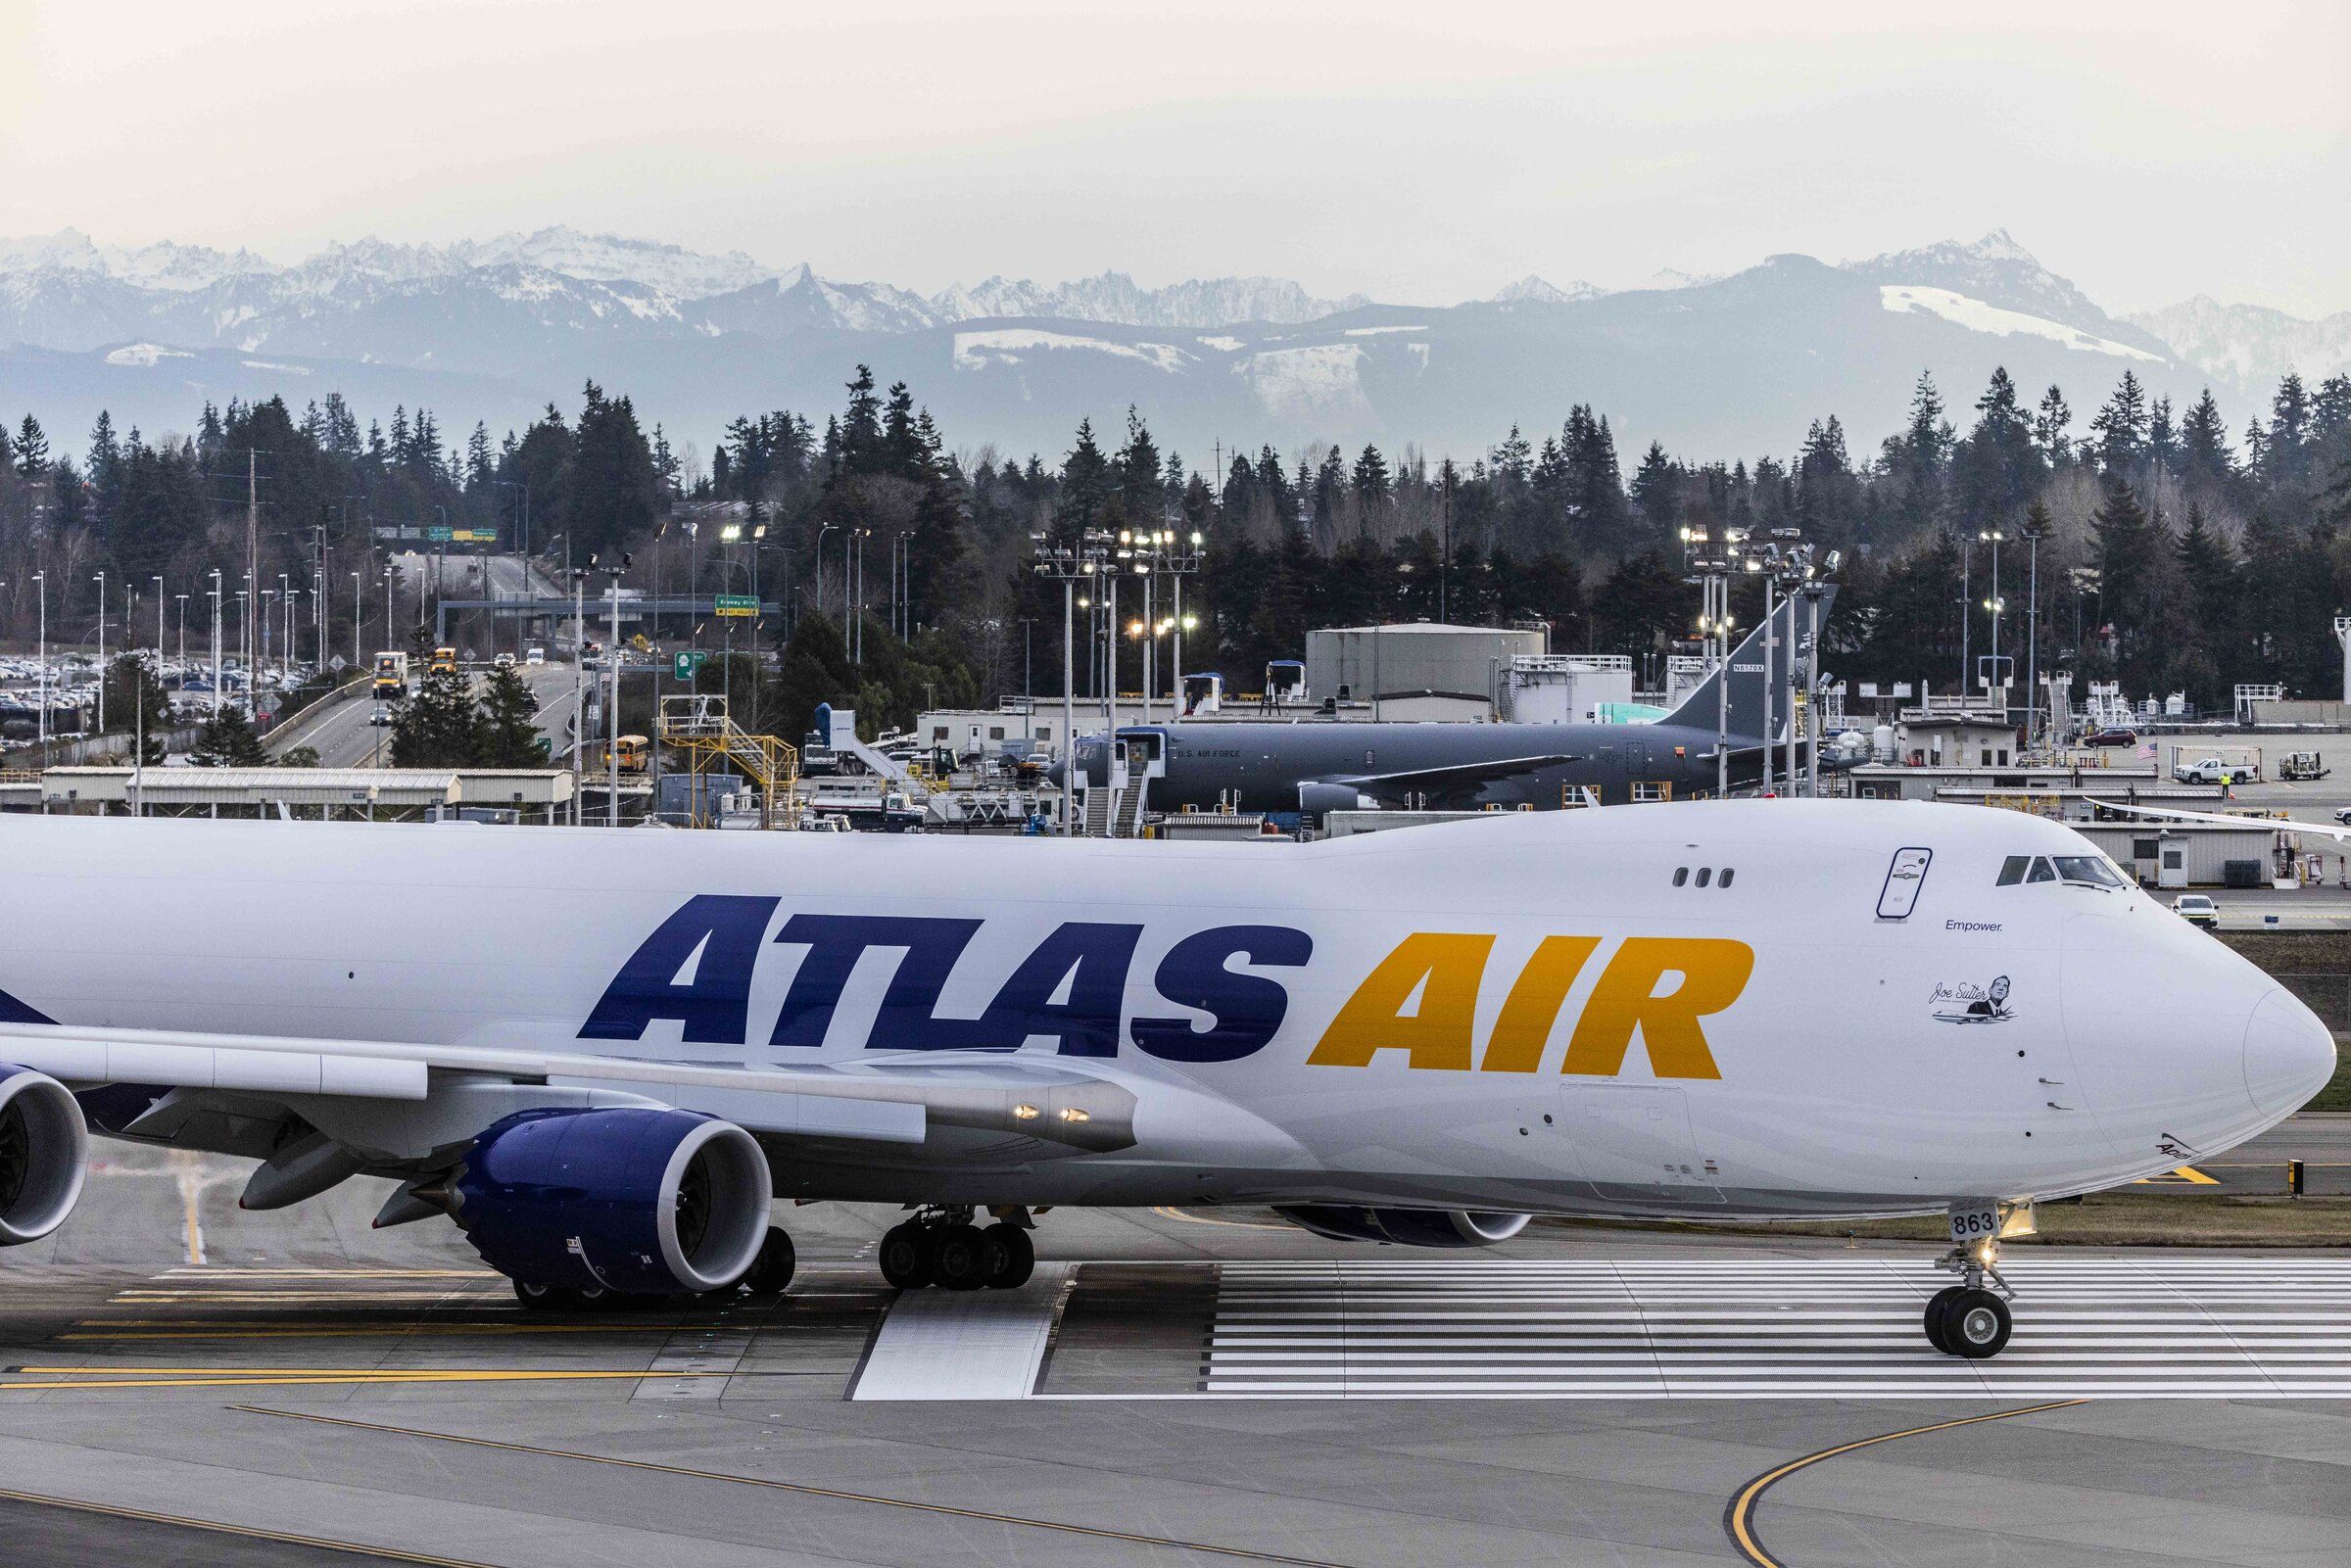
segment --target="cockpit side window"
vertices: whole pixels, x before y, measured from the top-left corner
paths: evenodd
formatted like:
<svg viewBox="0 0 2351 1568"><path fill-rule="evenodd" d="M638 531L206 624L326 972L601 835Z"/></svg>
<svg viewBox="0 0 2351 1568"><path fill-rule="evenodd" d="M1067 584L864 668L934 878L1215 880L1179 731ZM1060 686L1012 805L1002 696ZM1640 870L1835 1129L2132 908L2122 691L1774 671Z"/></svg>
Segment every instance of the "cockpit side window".
<svg viewBox="0 0 2351 1568"><path fill-rule="evenodd" d="M2119 873L2103 856L2095 855L2056 856L2055 863L2059 875L2065 881L2106 887L2121 887L2127 884Z"/></svg>
<svg viewBox="0 0 2351 1568"><path fill-rule="evenodd" d="M2024 880L2031 857L2019 855L2005 857L1997 879L1996 885L2003 886L2016 885Z"/></svg>

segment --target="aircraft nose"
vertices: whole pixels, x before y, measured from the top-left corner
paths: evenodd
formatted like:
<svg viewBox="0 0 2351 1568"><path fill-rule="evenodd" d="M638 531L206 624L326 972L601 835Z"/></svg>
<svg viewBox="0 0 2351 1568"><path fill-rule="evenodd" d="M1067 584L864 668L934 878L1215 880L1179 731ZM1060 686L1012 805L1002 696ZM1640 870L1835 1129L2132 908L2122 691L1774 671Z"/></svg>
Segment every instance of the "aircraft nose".
<svg viewBox="0 0 2351 1568"><path fill-rule="evenodd" d="M2281 1117L2295 1112L2328 1083L2336 1070L2337 1053L2333 1035L2324 1022L2295 997L2281 988L2269 991L2255 1007L2248 1022L2243 1048L2243 1074L2248 1095L2261 1114Z"/></svg>

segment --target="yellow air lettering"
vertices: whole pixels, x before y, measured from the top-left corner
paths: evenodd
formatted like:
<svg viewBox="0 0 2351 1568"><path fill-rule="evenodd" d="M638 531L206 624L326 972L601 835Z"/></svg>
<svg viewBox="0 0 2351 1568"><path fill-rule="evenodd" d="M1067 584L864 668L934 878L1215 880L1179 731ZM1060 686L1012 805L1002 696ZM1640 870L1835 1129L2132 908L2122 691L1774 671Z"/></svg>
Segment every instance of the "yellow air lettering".
<svg viewBox="0 0 2351 1568"><path fill-rule="evenodd" d="M1483 973L1495 936L1458 933L1414 933L1401 942L1367 976L1340 1010L1310 1056L1309 1065L1367 1067L1380 1049L1399 1049L1407 1052L1409 1068L1466 1070L1472 1068L1472 1030ZM1419 1003L1410 1017L1402 1011L1417 990Z"/></svg>
<svg viewBox="0 0 2351 1568"><path fill-rule="evenodd" d="M1639 1029L1654 1074L1659 1078L1720 1079L1721 1074L1707 1044L1699 1020L1725 1009L1741 995L1753 968L1754 956L1749 945L1726 938L1627 938L1610 959L1577 1023L1562 1069L1566 1073L1610 1077L1621 1071L1635 1029ZM1659 992L1658 985L1669 974L1679 976L1673 989Z"/></svg>
<svg viewBox="0 0 2351 1568"><path fill-rule="evenodd" d="M1543 939L1510 990L1480 1065L1481 1070L1536 1072L1565 997L1600 941L1597 937L1553 935Z"/></svg>

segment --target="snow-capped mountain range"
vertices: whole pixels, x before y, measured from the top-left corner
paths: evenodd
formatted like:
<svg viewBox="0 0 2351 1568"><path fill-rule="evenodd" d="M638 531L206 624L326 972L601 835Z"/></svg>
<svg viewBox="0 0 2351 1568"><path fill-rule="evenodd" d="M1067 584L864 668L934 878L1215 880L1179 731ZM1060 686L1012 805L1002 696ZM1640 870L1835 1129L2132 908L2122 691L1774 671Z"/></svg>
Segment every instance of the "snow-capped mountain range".
<svg viewBox="0 0 2351 1568"><path fill-rule="evenodd" d="M198 246L109 247L75 231L0 243L0 383L49 419L87 420L99 406L163 429L184 425L201 398L389 388L395 401L430 401L445 422L510 422L597 378L678 429L712 425L753 407L830 408L856 362L907 380L963 440L1055 447L1080 416L1112 417L1133 403L1177 441L1415 441L1432 450L1476 451L1513 423L1544 429L1581 401L1697 455L1785 449L1810 419L1836 411L1859 441L1893 428L1921 366L1962 406L1995 363L2028 389L2058 381L2083 407L2130 366L2158 393L2190 400L2209 381L2226 400L2262 397L2287 362L2315 381L2351 360L2351 312L2317 322L2205 301L2118 320L2002 231L1837 264L1787 255L1722 277L1663 270L1638 288L1615 290L1526 275L1484 300L1428 308L1318 297L1284 278L1223 277L1146 287L1119 271L1053 285L997 276L929 294L671 245L553 228L439 246L360 239L289 263Z"/></svg>

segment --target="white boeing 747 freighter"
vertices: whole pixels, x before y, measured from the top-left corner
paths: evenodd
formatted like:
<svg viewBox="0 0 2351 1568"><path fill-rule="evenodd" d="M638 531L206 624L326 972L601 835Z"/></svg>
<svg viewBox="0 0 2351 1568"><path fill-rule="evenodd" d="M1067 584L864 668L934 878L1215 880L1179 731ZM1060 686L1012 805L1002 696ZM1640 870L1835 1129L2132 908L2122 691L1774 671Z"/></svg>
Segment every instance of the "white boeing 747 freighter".
<svg viewBox="0 0 2351 1568"><path fill-rule="evenodd" d="M1267 1205L1324 1236L1444 1247L1505 1243L1534 1214L1740 1219L1948 1215L1957 1281L1929 1307L1927 1336L1950 1354L1996 1354L2011 1329L1997 1239L2029 1225L2033 1201L2110 1187L2210 1156L2283 1119L2329 1080L2336 1055L2328 1029L2272 978L2147 898L2077 832L2016 812L1921 804L1739 801L1525 814L1299 846L4 818L0 838L0 1242L33 1241L66 1220L81 1186L88 1133L257 1160L244 1206L280 1208L363 1173L399 1182L377 1224L449 1217L532 1307L785 1285L792 1248L770 1218L773 1198L891 1202L912 1211L881 1248L892 1283L969 1288L1026 1279L1033 1212L1068 1205Z"/></svg>

